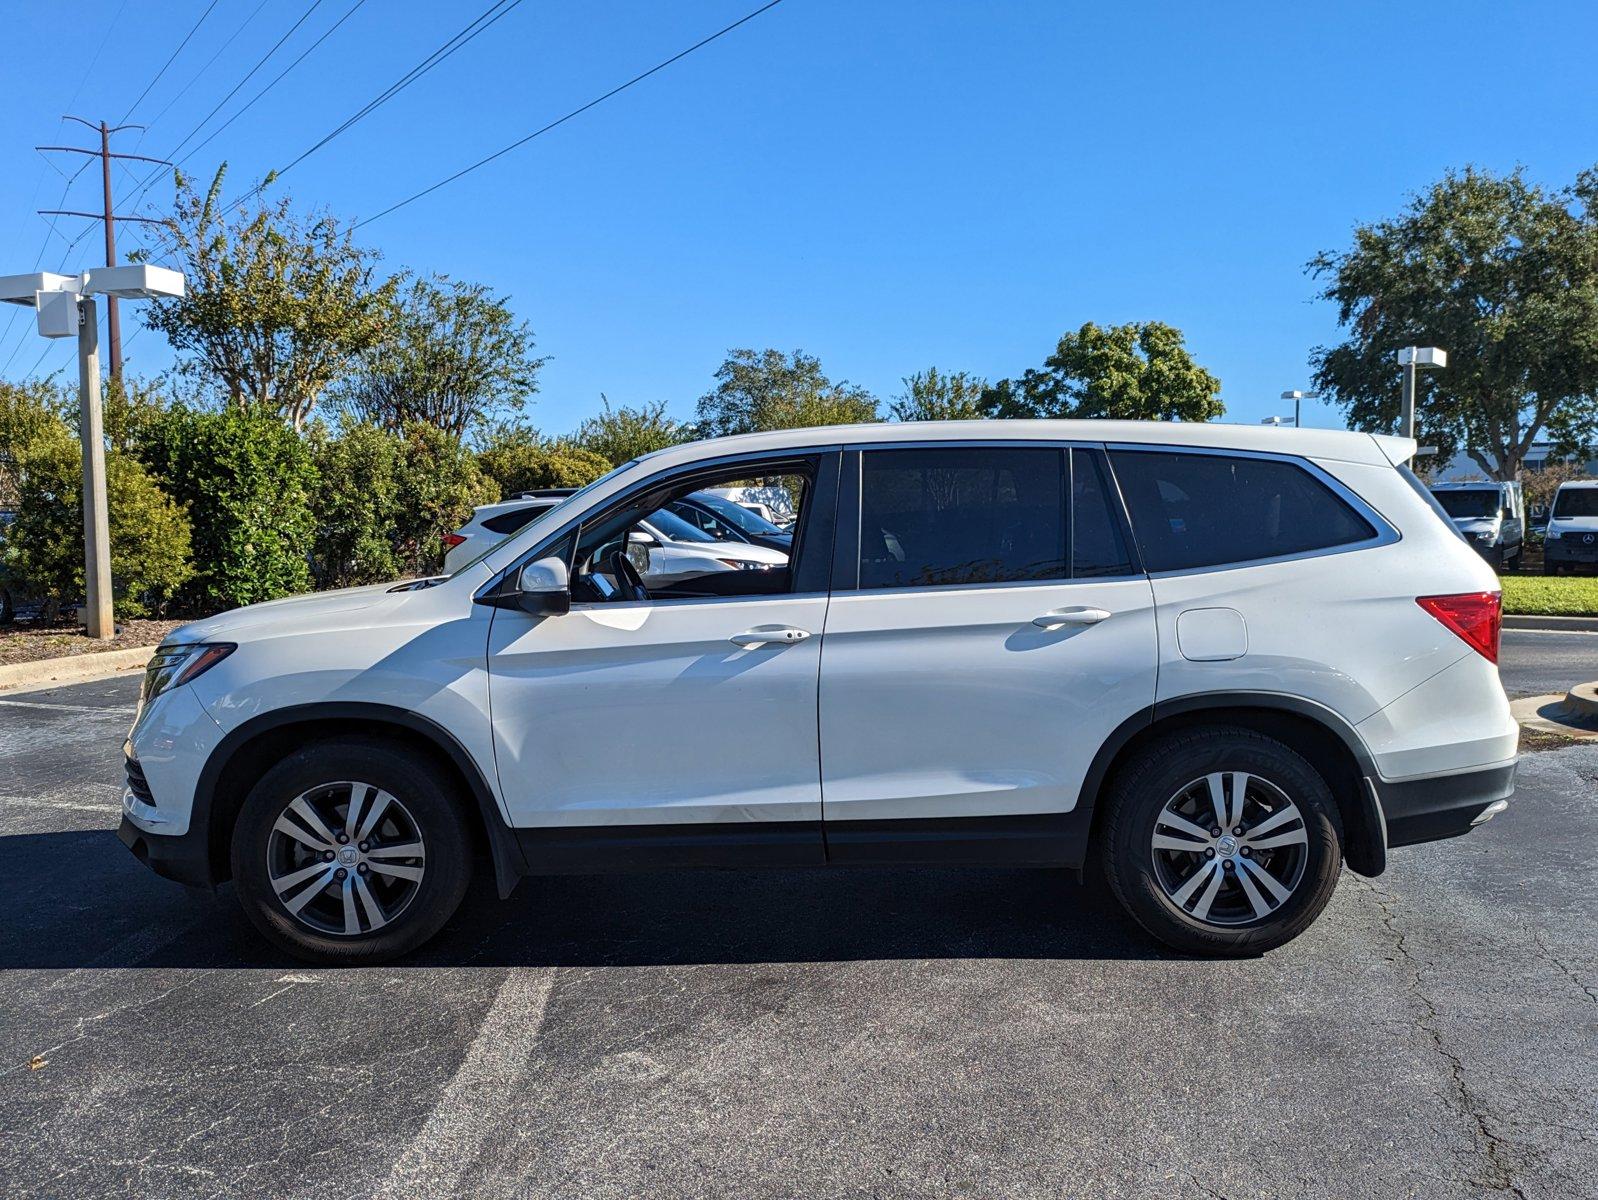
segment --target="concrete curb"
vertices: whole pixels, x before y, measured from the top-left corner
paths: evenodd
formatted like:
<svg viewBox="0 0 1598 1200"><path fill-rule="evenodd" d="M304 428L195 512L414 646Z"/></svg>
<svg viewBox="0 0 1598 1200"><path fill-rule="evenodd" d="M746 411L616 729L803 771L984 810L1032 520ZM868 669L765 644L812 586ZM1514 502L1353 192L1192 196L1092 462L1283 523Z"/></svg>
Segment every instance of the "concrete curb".
<svg viewBox="0 0 1598 1200"><path fill-rule="evenodd" d="M1598 632L1598 617L1515 615L1507 614L1502 618L1502 628L1512 630L1552 630L1586 632Z"/></svg>
<svg viewBox="0 0 1598 1200"><path fill-rule="evenodd" d="M109 678L130 671L143 669L155 650L155 645L69 656L0 666L0 692Z"/></svg>

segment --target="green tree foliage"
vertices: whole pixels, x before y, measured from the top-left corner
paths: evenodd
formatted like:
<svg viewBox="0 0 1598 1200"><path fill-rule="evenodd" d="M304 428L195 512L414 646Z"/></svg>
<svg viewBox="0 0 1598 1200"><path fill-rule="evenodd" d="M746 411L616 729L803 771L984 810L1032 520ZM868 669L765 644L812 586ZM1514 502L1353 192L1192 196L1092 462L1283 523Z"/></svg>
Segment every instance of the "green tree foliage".
<svg viewBox="0 0 1598 1200"><path fill-rule="evenodd" d="M316 531L309 500L316 483L315 467L306 441L264 409L228 407L219 411L201 411L178 405L167 411L145 431L138 447L139 456L187 508L193 528L194 557L198 571L191 590L196 604L209 610L247 604L310 590L308 560Z"/></svg>
<svg viewBox="0 0 1598 1200"><path fill-rule="evenodd" d="M36 435L19 453L19 500L16 517L0 543L5 575L21 592L45 600L47 617L85 594L81 448L63 425ZM190 523L182 509L162 491L136 459L114 450L106 459L113 598L118 615L137 618L158 611L192 576Z"/></svg>
<svg viewBox="0 0 1598 1200"><path fill-rule="evenodd" d="M1496 479L1515 479L1534 440L1547 434L1567 449L1590 442L1598 428L1598 170L1585 172L1567 189L1552 193L1527 182L1519 169L1505 176L1470 168L1444 177L1395 218L1357 227L1351 249L1317 255L1306 269L1325 284L1322 297L1335 303L1347 340L1312 354L1317 385L1342 407L1354 426L1373 431L1396 431L1402 383L1395 352L1408 345L1440 346L1450 353L1447 369L1421 373L1416 424L1422 441L1439 446L1445 457L1462 449Z"/></svg>
<svg viewBox="0 0 1598 1200"><path fill-rule="evenodd" d="M397 578L401 572L395 555L399 509L397 475L400 469L401 442L395 435L369 424L353 423L341 427L335 436L320 421L311 428L307 441L316 467L316 481L311 501L315 527L312 571L319 586L324 588L352 586Z"/></svg>
<svg viewBox="0 0 1598 1200"><path fill-rule="evenodd" d="M202 197L180 173L172 229L179 266L187 276L186 296L155 301L144 309L146 324L163 333L182 357L185 372L233 405L258 407L282 416L298 430L308 418L325 389L389 331L399 279L374 282L375 254L355 246L349 229L327 214L301 216L293 212L288 198L229 210L220 200L225 164Z"/></svg>
<svg viewBox="0 0 1598 1200"><path fill-rule="evenodd" d="M521 492L550 487L581 487L609 471L612 462L592 450L568 443L543 441L530 428L501 428L477 456L478 465L494 483L498 493L493 499L508 498Z"/></svg>
<svg viewBox="0 0 1598 1200"><path fill-rule="evenodd" d="M596 454L613 466L618 466L639 456L694 439L693 426L666 415L664 400L636 408L625 406L612 408L607 398L602 395L602 412L583 421L566 442L571 446Z"/></svg>
<svg viewBox="0 0 1598 1200"><path fill-rule="evenodd" d="M412 420L401 430L395 472L395 518L393 536L394 552L401 576L425 576L438 572L444 552L442 538L465 524L475 506L499 500L499 487L483 472L475 456L459 439L429 424Z"/></svg>
<svg viewBox="0 0 1598 1200"><path fill-rule="evenodd" d="M1042 369L1028 369L1019 381L1003 380L986 391L982 405L990 416L1005 418L1100 418L1142 420L1212 421L1223 414L1219 380L1191 359L1179 330L1158 321L1103 327L1089 322L1060 338L1054 353L1045 360Z"/></svg>
<svg viewBox="0 0 1598 1200"><path fill-rule="evenodd" d="M537 389L537 372L546 360L533 356L534 337L527 323L517 321L502 297L495 297L483 286L437 277L415 280L401 298L386 336L363 352L351 377L334 390L333 403L356 418L396 431L411 421L422 421L461 439L520 408Z"/></svg>
<svg viewBox="0 0 1598 1200"><path fill-rule="evenodd" d="M902 379L905 390L890 403L890 415L897 421L925 421L976 419L986 416L981 400L987 388L986 381L963 372L944 373L933 366Z"/></svg>
<svg viewBox="0 0 1598 1200"><path fill-rule="evenodd" d="M66 429L62 424L65 407L64 398L54 385L44 380L18 384L0 381L0 511L13 511L18 503L18 459L24 449L38 437Z"/></svg>
<svg viewBox="0 0 1598 1200"><path fill-rule="evenodd" d="M818 359L797 349L790 356L772 348L757 352L747 349L733 349L715 374L716 387L699 399L697 411L702 436L719 436L759 431L868 422L878 420L878 402L867 390L841 381L836 383L827 378Z"/></svg>

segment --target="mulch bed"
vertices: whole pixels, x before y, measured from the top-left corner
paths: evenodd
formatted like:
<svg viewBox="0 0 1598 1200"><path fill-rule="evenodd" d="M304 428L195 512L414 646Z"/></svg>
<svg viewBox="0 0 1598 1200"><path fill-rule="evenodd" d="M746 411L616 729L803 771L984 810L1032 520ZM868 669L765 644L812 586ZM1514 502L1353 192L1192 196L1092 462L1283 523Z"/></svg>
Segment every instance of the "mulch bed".
<svg viewBox="0 0 1598 1200"><path fill-rule="evenodd" d="M113 639L103 641L89 639L78 625L19 623L0 627L0 666L101 651L157 645L165 634L184 623L177 620L128 620L117 622L118 635Z"/></svg>

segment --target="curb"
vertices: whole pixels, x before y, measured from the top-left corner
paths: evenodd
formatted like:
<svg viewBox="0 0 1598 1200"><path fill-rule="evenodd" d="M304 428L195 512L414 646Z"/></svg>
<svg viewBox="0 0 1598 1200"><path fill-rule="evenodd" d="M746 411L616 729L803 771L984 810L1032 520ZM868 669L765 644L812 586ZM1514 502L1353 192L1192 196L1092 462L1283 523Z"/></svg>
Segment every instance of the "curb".
<svg viewBox="0 0 1598 1200"><path fill-rule="evenodd" d="M1502 618L1502 628L1512 630L1551 630L1589 632L1598 632L1598 617L1517 615L1507 614Z"/></svg>
<svg viewBox="0 0 1598 1200"><path fill-rule="evenodd" d="M155 645L69 656L0 666L0 692L108 678L134 670L142 670L154 652Z"/></svg>

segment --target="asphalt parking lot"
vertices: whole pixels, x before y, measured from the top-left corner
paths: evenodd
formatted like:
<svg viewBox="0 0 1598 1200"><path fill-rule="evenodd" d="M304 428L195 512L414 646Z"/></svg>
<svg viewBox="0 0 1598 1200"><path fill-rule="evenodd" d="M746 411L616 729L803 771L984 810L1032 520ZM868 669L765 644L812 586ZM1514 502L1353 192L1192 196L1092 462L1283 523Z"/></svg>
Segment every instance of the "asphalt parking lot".
<svg viewBox="0 0 1598 1200"><path fill-rule="evenodd" d="M1072 1196L1598 1196L1598 745L1528 754L1511 812L1464 839L1396 852L1390 873L1372 882L1345 873L1327 913L1307 936L1262 960L1216 963L1176 959L1148 943L1109 906L1056 872L956 870L720 873L530 880L505 904L479 888L438 943L401 965L355 971L316 970L275 956L252 935L228 894L194 895L145 871L115 839L122 740L138 684L129 678L0 698L0 1188L8 1196ZM1505 635L1505 686L1524 695L1598 675L1598 635Z"/></svg>

